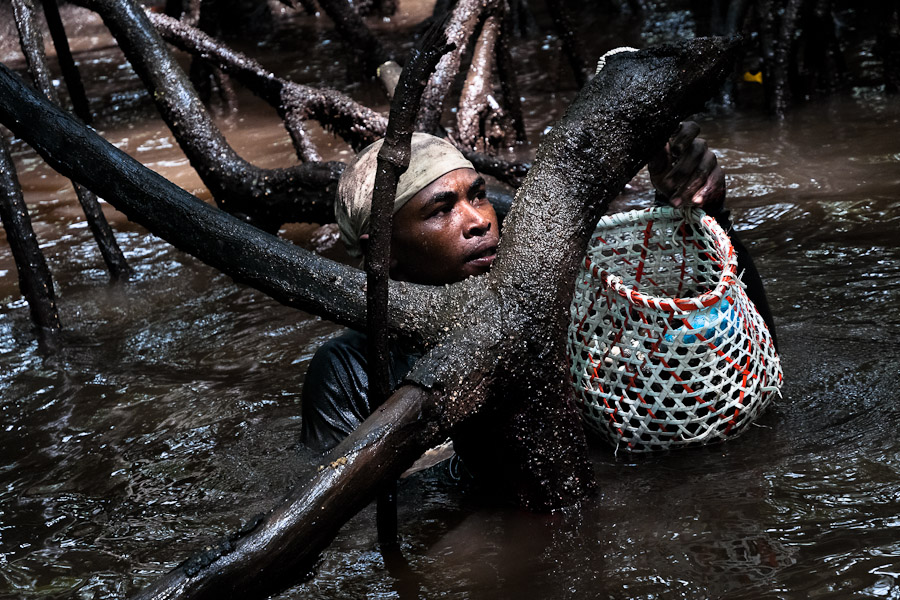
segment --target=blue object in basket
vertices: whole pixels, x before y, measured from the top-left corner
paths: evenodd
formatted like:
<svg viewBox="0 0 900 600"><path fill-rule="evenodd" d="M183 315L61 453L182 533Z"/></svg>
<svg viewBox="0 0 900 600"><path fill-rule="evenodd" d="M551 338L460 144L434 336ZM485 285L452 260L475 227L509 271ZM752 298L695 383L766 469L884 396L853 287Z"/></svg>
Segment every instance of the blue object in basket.
<svg viewBox="0 0 900 600"><path fill-rule="evenodd" d="M718 346L722 340L722 334L728 337L732 336L739 322L738 315L727 298L723 297L720 302L707 308L696 311L688 318L690 328L682 326L664 335L666 341L673 342L678 338L682 339L684 343L694 343L699 340L694 333L686 333L694 330L703 329L699 333L707 340Z"/></svg>

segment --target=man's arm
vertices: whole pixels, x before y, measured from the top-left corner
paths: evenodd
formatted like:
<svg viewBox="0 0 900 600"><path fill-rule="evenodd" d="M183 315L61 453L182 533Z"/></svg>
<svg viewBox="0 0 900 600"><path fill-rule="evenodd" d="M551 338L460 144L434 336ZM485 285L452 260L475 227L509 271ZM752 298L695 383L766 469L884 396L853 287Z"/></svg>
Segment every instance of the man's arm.
<svg viewBox="0 0 900 600"><path fill-rule="evenodd" d="M323 344L314 355L306 374L301 399L302 422L301 427L301 442L315 450L323 451L334 447L359 425L373 410L369 405L367 391L368 383L365 358L365 336L351 329L341 335Z"/></svg>
<svg viewBox="0 0 900 600"><path fill-rule="evenodd" d="M725 208L726 185L723 170L718 166L715 154L709 150L706 141L698 136L700 128L696 122L688 121L682 124L666 145L648 164L651 181L656 189L656 202L661 205L670 204L676 207L687 205L698 207L714 218L729 236L738 258L738 272L746 286L747 295L753 302L766 324L777 348L777 341L774 323L762 279L747 248L735 233L730 217L730 211Z"/></svg>

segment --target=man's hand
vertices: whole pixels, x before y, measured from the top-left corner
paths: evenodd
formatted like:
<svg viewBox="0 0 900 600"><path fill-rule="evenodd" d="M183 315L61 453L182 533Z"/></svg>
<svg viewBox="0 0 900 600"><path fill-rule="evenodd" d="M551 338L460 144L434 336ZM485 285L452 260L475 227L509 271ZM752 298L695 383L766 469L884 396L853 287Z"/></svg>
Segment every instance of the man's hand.
<svg viewBox="0 0 900 600"><path fill-rule="evenodd" d="M708 148L705 140L697 137L700 130L699 125L692 121L687 121L682 124L663 149L649 162L648 167L651 180L658 193L676 207L687 205L704 208L708 212L716 212L722 208L725 197L725 185L724 174L717 165L717 157Z"/></svg>

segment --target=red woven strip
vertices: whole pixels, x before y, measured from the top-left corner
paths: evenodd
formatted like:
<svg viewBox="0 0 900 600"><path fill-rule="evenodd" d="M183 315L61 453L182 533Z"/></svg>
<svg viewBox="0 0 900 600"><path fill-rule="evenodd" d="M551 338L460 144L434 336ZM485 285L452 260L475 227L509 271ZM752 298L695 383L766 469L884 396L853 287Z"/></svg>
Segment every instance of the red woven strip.
<svg viewBox="0 0 900 600"><path fill-rule="evenodd" d="M747 379L749 372L751 351L752 351L751 341L748 338L746 360L738 402L740 406L743 406L746 389ZM739 413L739 409L736 406L734 416L726 428L725 432L726 436L730 431Z"/></svg>
<svg viewBox="0 0 900 600"><path fill-rule="evenodd" d="M615 255L620 257L625 264L632 266L632 263L628 259L623 257L622 253L617 250L615 246L610 245L605 239L598 235L595 239L601 242L605 245L609 247ZM594 267L594 276L597 277L598 270ZM588 266L593 266L589 261L591 260L587 256Z"/></svg>
<svg viewBox="0 0 900 600"><path fill-rule="evenodd" d="M698 309L693 299L677 298L670 299L675 307L674 311L670 306L662 304L653 298L645 295L630 288L615 291L628 300L633 304L644 306L645 304L657 310L668 312L688 312ZM721 300L721 297L711 293L699 295L701 307L707 308L712 306ZM603 273L608 276L608 273Z"/></svg>
<svg viewBox="0 0 900 600"><path fill-rule="evenodd" d="M657 419L655 414L650 408L646 408L648 413L652 419ZM661 432L668 433L668 431L663 423L658 424ZM645 406L649 406L646 401L640 393L638 393L638 397Z"/></svg>
<svg viewBox="0 0 900 600"><path fill-rule="evenodd" d="M716 346L702 335L698 333L696 337L707 343L707 347L714 351L720 358L724 358L730 365L746 376L748 375L758 379L757 375L746 370L738 364L729 356L723 352Z"/></svg>
<svg viewBox="0 0 900 600"><path fill-rule="evenodd" d="M609 420L610 424L617 432L621 439L625 437L624 431L620 428L616 422L615 418L618 412L618 408L616 406L615 408L610 406L605 395L603 398L604 404L609 411L611 411L609 414ZM628 446L631 446L630 442Z"/></svg>
<svg viewBox="0 0 900 600"><path fill-rule="evenodd" d="M578 329L578 333L580 337L582 343L586 346L589 344L583 334L583 326L590 313L594 306L596 299L596 295L595 295L583 317L579 323Z"/></svg>
<svg viewBox="0 0 900 600"><path fill-rule="evenodd" d="M662 289L655 281L654 279L648 276L647 275L646 280L649 284L658 289Z"/></svg>
<svg viewBox="0 0 900 600"><path fill-rule="evenodd" d="M675 371L669 366L666 360L661 357L660 356L660 360L664 366L668 369L672 376L677 382L681 384L685 391L692 395L697 396L696 392L689 386L685 383L683 379L679 377ZM708 400L705 404L709 404ZM700 406L704 406L701 403Z"/></svg>
<svg viewBox="0 0 900 600"><path fill-rule="evenodd" d="M736 420L739 415L739 409L735 408L734 412L725 429L725 435L729 434L732 428L736 424Z"/></svg>
<svg viewBox="0 0 900 600"><path fill-rule="evenodd" d="M599 365L593 360L593 355L589 353L589 358L591 361L593 367L592 374L592 381L596 382L599 391L604 405L609 412L609 422L612 427L616 429L620 436L624 438L624 432L617 425L615 419L618 409L610 406L606 397L608 394L605 390L602 384L603 380L598 372Z"/></svg>
<svg viewBox="0 0 900 600"><path fill-rule="evenodd" d="M619 329L614 339L604 354L604 359L608 358L609 354L613 347L615 347L619 342L625 330L625 322L623 322L623 326Z"/></svg>
<svg viewBox="0 0 900 600"><path fill-rule="evenodd" d="M648 247L649 240L654 222L651 220L647 222L644 233L644 239L641 250L640 260L637 268L635 280L639 285L643 274Z"/></svg>
<svg viewBox="0 0 900 600"><path fill-rule="evenodd" d="M635 381L636 373L631 364L626 362L625 370L631 375L629 382L630 386L634 388L638 387ZM638 398L645 406L649 406L641 393L637 391ZM649 327L649 324L644 313L639 313L642 322ZM647 408L648 413L653 420L657 418L654 413L650 408ZM664 425L660 425L660 427L663 432L667 432ZM646 363L646 358L642 360L642 365Z"/></svg>

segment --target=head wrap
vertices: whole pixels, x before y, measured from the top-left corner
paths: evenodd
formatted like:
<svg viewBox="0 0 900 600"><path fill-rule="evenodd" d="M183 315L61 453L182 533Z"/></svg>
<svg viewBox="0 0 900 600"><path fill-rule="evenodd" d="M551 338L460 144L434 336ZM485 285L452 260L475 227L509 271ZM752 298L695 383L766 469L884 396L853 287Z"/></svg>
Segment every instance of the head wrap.
<svg viewBox="0 0 900 600"><path fill-rule="evenodd" d="M338 183L338 193L335 205L335 218L340 230L342 240L351 256L361 256L360 236L369 232L369 221L377 164L377 157L384 140L378 140L364 149L344 171ZM393 209L394 214L422 189L445 174L460 168L474 168L471 162L466 159L456 147L446 140L425 133L412 133L410 166L399 179Z"/></svg>

